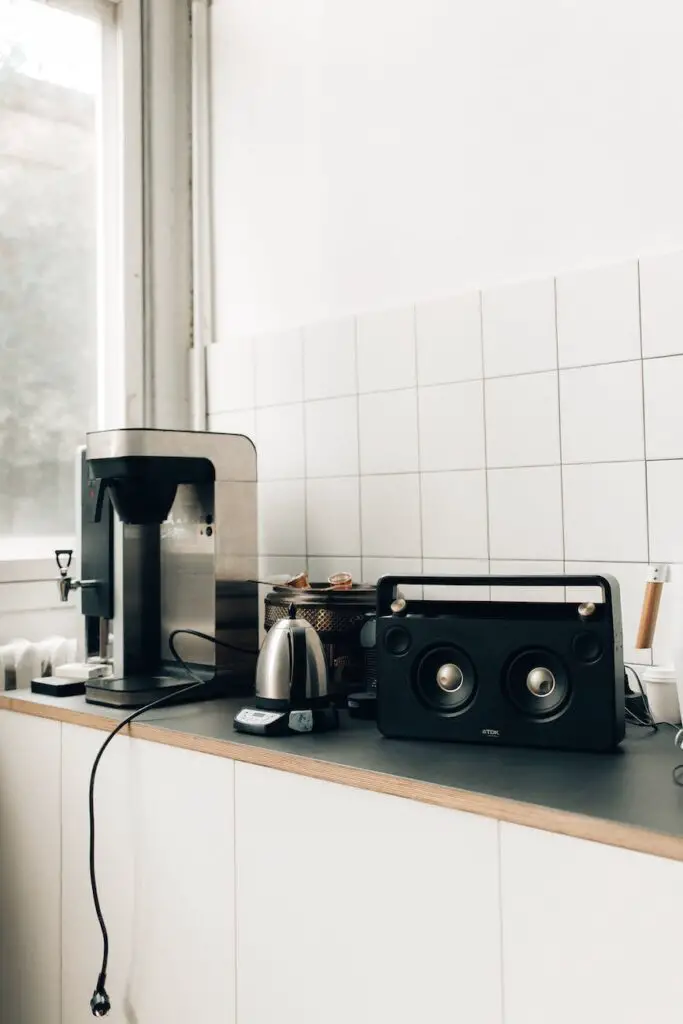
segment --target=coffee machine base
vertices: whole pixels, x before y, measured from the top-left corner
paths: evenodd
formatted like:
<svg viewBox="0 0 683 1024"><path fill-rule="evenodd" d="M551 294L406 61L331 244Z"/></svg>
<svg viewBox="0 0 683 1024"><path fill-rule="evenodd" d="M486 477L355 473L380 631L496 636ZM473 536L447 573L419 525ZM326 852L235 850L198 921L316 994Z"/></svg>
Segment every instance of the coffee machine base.
<svg viewBox="0 0 683 1024"><path fill-rule="evenodd" d="M86 684L85 697L87 703L114 708L137 709L163 697L166 704L194 702L228 696L241 697L253 693L253 681L227 673L217 675L201 670L195 670L200 679L206 675L205 686L187 690L192 684L192 679L173 675L133 676L118 678L102 678L94 679Z"/></svg>

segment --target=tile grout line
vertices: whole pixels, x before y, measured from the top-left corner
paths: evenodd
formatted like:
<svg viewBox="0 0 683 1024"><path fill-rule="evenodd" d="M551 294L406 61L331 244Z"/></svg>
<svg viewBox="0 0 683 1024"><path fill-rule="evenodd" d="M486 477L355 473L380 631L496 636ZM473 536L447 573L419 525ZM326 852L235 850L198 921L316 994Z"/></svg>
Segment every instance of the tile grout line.
<svg viewBox="0 0 683 1024"><path fill-rule="evenodd" d="M566 565L589 564L599 565L604 564L642 566L647 565L642 560L632 559L608 559L594 558L580 559L566 559ZM492 562L547 563L561 562L561 559L543 558L525 558L514 556L493 558ZM477 559L470 556L447 556L443 559L436 556L427 556L427 560L441 560L457 562L486 561L486 559ZM263 558L301 558L301 552L280 552L264 553ZM342 554L332 553L322 553L311 556L315 558L323 559L344 558L358 558L358 554L346 553ZM386 559L392 557L385 554L368 554L366 558L379 559ZM395 556L400 560L410 560L420 557L408 555Z"/></svg>
<svg viewBox="0 0 683 1024"><path fill-rule="evenodd" d="M560 483L560 499L562 558L563 570L566 574L566 521L564 501L564 472L562 428L561 381L560 367L558 314L557 291L557 278L553 277L554 312L555 344L557 367L557 396L558 408L557 412L558 424L558 432Z"/></svg>
<svg viewBox="0 0 683 1024"><path fill-rule="evenodd" d="M358 458L358 492L359 554L361 565L361 579L364 579L363 556L363 527L362 504L361 467L361 436L359 363L358 319L355 315L353 319L354 353L354 373L356 389L355 399L356 403L357 454Z"/></svg>
<svg viewBox="0 0 683 1024"><path fill-rule="evenodd" d="M641 379L641 404L643 439L643 453L645 501L646 547L648 564L651 560L650 521L650 507L648 481L647 438L645 390L645 381L643 347L642 314L641 278L640 267L640 259L637 263L638 309Z"/></svg>
<svg viewBox="0 0 683 1024"><path fill-rule="evenodd" d="M582 462L547 463L509 466L481 466L457 469L422 470L420 474L430 476L480 473L487 470L492 473L505 473L538 469L569 467L587 467L625 465L633 465L665 462L678 463L683 462L683 456L644 460L645 459L633 459L601 460ZM306 477L302 476L289 476L260 478L259 482L265 484L287 483L306 479L313 480L353 479L357 477L361 479L383 477L418 476L417 470L369 473L339 473L322 476L314 475Z"/></svg>
<svg viewBox="0 0 683 1024"><path fill-rule="evenodd" d="M681 358L683 351L667 354L614 360L568 366L559 366L553 367L516 373L483 375L453 380L447 380L422 384L416 383L415 387L426 390L474 383L479 381L512 380L521 377L534 377L555 372L568 373L575 371L595 369L612 366L622 366L627 363L647 362ZM307 399L303 398L300 401L314 404L344 398L352 398L360 395L367 396L377 396L412 390L412 387L401 386L363 391L349 392ZM255 399L254 406L244 406L212 410L211 416L243 411L272 409L299 404L298 400L258 404Z"/></svg>
<svg viewBox="0 0 683 1024"><path fill-rule="evenodd" d="M304 389L305 371L304 327L300 327L298 331L300 346L301 392L301 403L291 403L300 405L303 449L303 516L305 559L304 571L308 571L308 551L309 547L308 524L308 478L307 431L305 411Z"/></svg>
<svg viewBox="0 0 683 1024"><path fill-rule="evenodd" d="M486 539L488 571L491 576L491 528L488 455L487 410L486 395L486 379L485 375L482 379L482 408L484 443L484 476L486 519ZM483 305L483 292L479 290L479 319L480 349L482 365L482 373L485 374L484 328ZM489 600L491 596L491 590L489 586Z"/></svg>
<svg viewBox="0 0 683 1024"><path fill-rule="evenodd" d="M417 323L417 307L414 303L412 307L414 368L415 380L415 404L417 452L418 503L418 518L420 549L420 563L421 571L424 575L424 544L423 529L424 525L421 459L420 413L419 394Z"/></svg>
<svg viewBox="0 0 683 1024"><path fill-rule="evenodd" d="M638 314L640 354L641 396L642 402L641 406L643 438L643 461L645 508L646 542L646 550L648 565L651 561L650 518L649 482L647 451L646 409L645 390L645 362L643 351L642 308L641 273L640 259L637 260ZM644 654L648 657L648 664L652 665L654 661L654 651L651 649Z"/></svg>

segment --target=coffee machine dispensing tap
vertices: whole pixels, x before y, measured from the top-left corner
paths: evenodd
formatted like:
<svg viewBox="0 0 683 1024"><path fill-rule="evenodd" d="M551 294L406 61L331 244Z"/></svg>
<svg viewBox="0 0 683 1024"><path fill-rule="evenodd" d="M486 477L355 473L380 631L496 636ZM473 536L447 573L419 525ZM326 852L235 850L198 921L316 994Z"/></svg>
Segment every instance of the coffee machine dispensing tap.
<svg viewBox="0 0 683 1024"><path fill-rule="evenodd" d="M70 549L56 549L55 554L59 577L57 581L61 602L67 602L70 591L78 589L96 587L99 582L94 579L76 580L67 574L71 565L73 551Z"/></svg>

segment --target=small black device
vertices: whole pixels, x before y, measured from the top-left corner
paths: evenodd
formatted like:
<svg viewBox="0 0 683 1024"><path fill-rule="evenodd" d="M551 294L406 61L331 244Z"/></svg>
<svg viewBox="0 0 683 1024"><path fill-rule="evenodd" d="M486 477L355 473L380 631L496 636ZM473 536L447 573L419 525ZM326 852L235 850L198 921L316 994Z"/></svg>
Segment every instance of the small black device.
<svg viewBox="0 0 683 1024"><path fill-rule="evenodd" d="M487 576L383 577L378 583L377 621L378 727L386 737L463 741L589 751L613 750L624 737L624 666L619 588L616 579L602 575L525 576ZM431 586L562 587L600 587L603 602L406 601L396 597L398 584Z"/></svg>
<svg viewBox="0 0 683 1024"><path fill-rule="evenodd" d="M265 736L280 736L300 733L329 731L338 727L338 713L335 707L331 706L326 708L298 709L279 711L248 707L243 708L234 718L234 727L236 731Z"/></svg>
<svg viewBox="0 0 683 1024"><path fill-rule="evenodd" d="M36 678L31 681L31 690L33 693L58 697L67 697L85 694L85 681L62 679L53 676Z"/></svg>

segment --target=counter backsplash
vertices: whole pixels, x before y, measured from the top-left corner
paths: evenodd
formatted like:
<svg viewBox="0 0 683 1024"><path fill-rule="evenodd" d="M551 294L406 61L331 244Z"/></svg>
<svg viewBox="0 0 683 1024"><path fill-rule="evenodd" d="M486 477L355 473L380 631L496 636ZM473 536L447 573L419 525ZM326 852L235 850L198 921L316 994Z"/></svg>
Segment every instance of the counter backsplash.
<svg viewBox="0 0 683 1024"><path fill-rule="evenodd" d="M208 351L210 429L243 432L256 441L259 457L261 574L307 569L317 579L343 568L368 581L385 572L612 572L621 582L627 659L649 662L650 654L632 650L647 567L651 561L683 562L683 346L683 252L461 294L436 301L374 312L267 336L221 339ZM670 610L664 608L654 653L656 662L669 659L673 642Z"/></svg>

